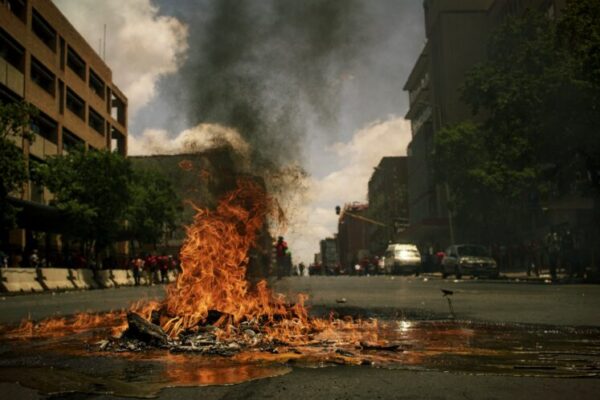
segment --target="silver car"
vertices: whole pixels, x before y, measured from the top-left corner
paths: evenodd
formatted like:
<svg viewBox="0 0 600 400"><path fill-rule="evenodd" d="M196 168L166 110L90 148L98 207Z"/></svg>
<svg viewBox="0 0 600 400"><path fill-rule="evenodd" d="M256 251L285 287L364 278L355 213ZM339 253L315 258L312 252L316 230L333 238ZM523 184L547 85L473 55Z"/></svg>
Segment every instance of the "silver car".
<svg viewBox="0 0 600 400"><path fill-rule="evenodd" d="M386 273L391 274L412 274L419 275L421 268L421 256L416 245L412 244L402 244L398 243L396 244L390 244L386 250L384 264Z"/></svg>
<svg viewBox="0 0 600 400"><path fill-rule="evenodd" d="M442 261L441 270L443 278L453 274L459 280L463 275L480 276L485 276L493 278L497 278L499 276L497 263L489 254L486 248L479 245L467 244L451 245L446 251Z"/></svg>

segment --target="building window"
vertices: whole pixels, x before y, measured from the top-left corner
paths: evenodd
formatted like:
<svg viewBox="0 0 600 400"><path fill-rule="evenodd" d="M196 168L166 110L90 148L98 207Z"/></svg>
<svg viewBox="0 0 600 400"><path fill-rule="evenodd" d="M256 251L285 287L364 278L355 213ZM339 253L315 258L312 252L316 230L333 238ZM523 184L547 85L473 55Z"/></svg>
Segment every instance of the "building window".
<svg viewBox="0 0 600 400"><path fill-rule="evenodd" d="M55 93L55 75L39 61L33 57L31 57L31 70L30 72L31 80L47 92L54 97Z"/></svg>
<svg viewBox="0 0 600 400"><path fill-rule="evenodd" d="M111 96L111 114L112 118L118 121L121 125L125 126L126 120L125 113L126 115L126 107L125 102L118 97L113 94Z"/></svg>
<svg viewBox="0 0 600 400"><path fill-rule="evenodd" d="M51 142L58 145L58 134L57 123L52 119L48 116L40 112L38 116L31 122L31 130L38 135Z"/></svg>
<svg viewBox="0 0 600 400"><path fill-rule="evenodd" d="M93 108L89 107L89 115L88 122L89 126L93 128L94 130L103 135L104 135L105 131L104 130L105 121L103 117L96 111Z"/></svg>
<svg viewBox="0 0 600 400"><path fill-rule="evenodd" d="M57 36L56 31L34 8L32 16L32 30L41 41L49 48L54 52L56 52L56 48Z"/></svg>
<svg viewBox="0 0 600 400"><path fill-rule="evenodd" d="M92 70L90 68L89 86L94 92L97 95L104 100L105 98L105 84L103 80Z"/></svg>
<svg viewBox="0 0 600 400"><path fill-rule="evenodd" d="M76 135L64 127L62 130L62 138L63 154L67 154L78 149L85 149L85 142L80 138Z"/></svg>
<svg viewBox="0 0 600 400"><path fill-rule="evenodd" d="M113 127L111 127L111 145L110 150L119 154L125 157L125 149L126 139L125 135Z"/></svg>
<svg viewBox="0 0 600 400"><path fill-rule="evenodd" d="M23 22L25 23L26 21L26 8L25 1L23 0L6 0L6 5L9 10Z"/></svg>
<svg viewBox="0 0 600 400"><path fill-rule="evenodd" d="M85 121L85 102L69 88L67 86L66 95L66 106L72 113L76 115L81 119Z"/></svg>
<svg viewBox="0 0 600 400"><path fill-rule="evenodd" d="M23 47L7 33L4 30L0 29L0 58L1 58L20 71L23 72L24 68L25 52Z"/></svg>
<svg viewBox="0 0 600 400"><path fill-rule="evenodd" d="M67 46L67 66L77 75L83 80L87 79L86 78L86 65L82 58L69 46Z"/></svg>

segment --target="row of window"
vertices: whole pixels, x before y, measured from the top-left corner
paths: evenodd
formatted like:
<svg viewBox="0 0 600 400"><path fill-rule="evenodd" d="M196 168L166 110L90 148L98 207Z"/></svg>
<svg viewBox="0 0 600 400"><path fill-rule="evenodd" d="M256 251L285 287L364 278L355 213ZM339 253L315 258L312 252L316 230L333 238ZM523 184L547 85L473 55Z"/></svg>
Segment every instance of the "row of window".
<svg viewBox="0 0 600 400"><path fill-rule="evenodd" d="M59 42L61 70L65 68L65 64L77 76L85 82L87 81L89 87L101 100L106 100L109 92L107 85L97 73L90 67L89 69L83 58L57 34L57 31L33 8L32 15L32 32L55 53ZM0 56L20 71L24 71L25 49L5 31L0 28ZM39 61L35 59L35 70L34 75L37 83L52 95L54 95L55 75ZM107 109L110 110L112 116L122 124L125 125L125 102L111 93L110 99L107 103ZM14 14L25 23L27 6L23 0L0 0L5 3Z"/></svg>
<svg viewBox="0 0 600 400"><path fill-rule="evenodd" d="M33 8L32 19L32 30L41 41L54 52L56 53L58 35L55 29ZM79 77L86 82L86 75L87 65L83 59L71 46L67 45L61 36L60 40L61 66L64 69L65 51L66 53L66 65ZM90 67L88 84L95 94L104 100L106 97L106 86L103 80Z"/></svg>
<svg viewBox="0 0 600 400"><path fill-rule="evenodd" d="M40 111L38 115L31 123L31 130L39 136L49 141L54 144L58 145L58 123ZM85 141L63 126L62 131L62 136L63 150L68 152L77 147L81 147L85 145ZM124 153L125 135L113 127L111 127L111 148L117 151ZM104 119L90 108L90 126L96 125L95 130L104 129Z"/></svg>

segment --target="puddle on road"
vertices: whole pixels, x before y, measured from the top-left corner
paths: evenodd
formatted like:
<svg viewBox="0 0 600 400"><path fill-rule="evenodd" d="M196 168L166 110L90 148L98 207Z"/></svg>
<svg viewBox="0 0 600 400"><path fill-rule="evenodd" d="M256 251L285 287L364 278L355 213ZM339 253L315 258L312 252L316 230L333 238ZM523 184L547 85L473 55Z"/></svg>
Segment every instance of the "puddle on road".
<svg viewBox="0 0 600 400"><path fill-rule="evenodd" d="M490 324L454 321L383 321L375 331L367 332L375 341L399 344L394 350L359 348L349 344L355 332L341 331L317 345L298 347L280 347L276 353L248 351L229 358L182 353L174 354L164 350L116 353L100 352L94 343L107 334L103 331L85 332L60 338L0 341L0 381L13 382L23 377L21 384L47 394L73 392L110 394L127 397L155 397L163 388L172 387L236 384L251 380L279 376L290 372L293 367L319 367L340 364L365 364L383 368L447 371L461 373L551 377L600 377L600 328L575 328L504 324Z"/></svg>

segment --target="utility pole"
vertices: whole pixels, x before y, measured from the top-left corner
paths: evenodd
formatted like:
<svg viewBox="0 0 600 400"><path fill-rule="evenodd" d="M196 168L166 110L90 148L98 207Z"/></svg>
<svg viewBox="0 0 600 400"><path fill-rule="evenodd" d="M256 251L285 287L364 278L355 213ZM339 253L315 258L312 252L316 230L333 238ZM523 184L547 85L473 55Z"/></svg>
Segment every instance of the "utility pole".
<svg viewBox="0 0 600 400"><path fill-rule="evenodd" d="M450 237L450 244L454 244L455 242L455 237L454 233L453 220L452 211L449 206L450 198L450 193L449 186L447 182L444 183L446 195L446 200L448 216L449 229Z"/></svg>

